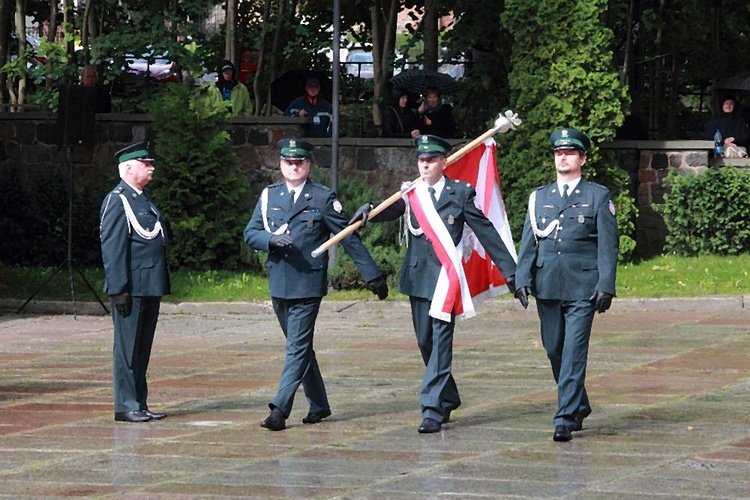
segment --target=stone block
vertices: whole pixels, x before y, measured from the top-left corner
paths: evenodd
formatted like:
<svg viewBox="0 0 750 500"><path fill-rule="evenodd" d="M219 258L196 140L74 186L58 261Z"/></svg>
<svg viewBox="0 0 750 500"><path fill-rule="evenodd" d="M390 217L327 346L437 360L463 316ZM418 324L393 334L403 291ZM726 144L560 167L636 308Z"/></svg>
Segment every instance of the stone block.
<svg viewBox="0 0 750 500"><path fill-rule="evenodd" d="M639 158L639 169L647 169L651 168L652 152L648 151L641 151Z"/></svg>
<svg viewBox="0 0 750 500"><path fill-rule="evenodd" d="M132 125L128 122L111 122L108 126L108 136L112 142L122 144L128 144L134 142L133 139Z"/></svg>
<svg viewBox="0 0 750 500"><path fill-rule="evenodd" d="M30 145L34 143L36 139L36 125L32 122L20 122L16 124L16 139L19 144Z"/></svg>
<svg viewBox="0 0 750 500"><path fill-rule="evenodd" d="M8 122L0 122L0 140L15 139L15 128L12 123Z"/></svg>
<svg viewBox="0 0 750 500"><path fill-rule="evenodd" d="M684 158L682 153L673 153L668 155L669 161L669 166L673 168L678 168L683 164L683 160Z"/></svg>
<svg viewBox="0 0 750 500"><path fill-rule="evenodd" d="M243 146L246 142L246 135L244 127L236 126L232 126L229 132L232 143L235 146Z"/></svg>
<svg viewBox="0 0 750 500"><path fill-rule="evenodd" d="M248 130L247 135L247 142L254 146L265 146L269 145L269 133L267 129L257 129L253 128Z"/></svg>
<svg viewBox="0 0 750 500"><path fill-rule="evenodd" d="M313 154L314 163L321 168L330 168L332 163L331 148L315 147Z"/></svg>
<svg viewBox="0 0 750 500"><path fill-rule="evenodd" d="M650 184L645 183L638 185L637 202L637 206L640 208L649 206L651 201L650 194Z"/></svg>
<svg viewBox="0 0 750 500"><path fill-rule="evenodd" d="M709 155L707 151L696 151L685 154L685 163L689 166L709 166Z"/></svg>
<svg viewBox="0 0 750 500"><path fill-rule="evenodd" d="M359 147L356 151L356 159L355 161L357 170L362 171L369 172L378 170L378 165L375 158L372 148Z"/></svg>
<svg viewBox="0 0 750 500"><path fill-rule="evenodd" d="M37 141L42 144L51 145L59 145L62 140L59 127L56 122L43 122L38 125L37 130Z"/></svg>
<svg viewBox="0 0 750 500"><path fill-rule="evenodd" d="M654 153L651 160L651 168L655 170L664 169L668 167L668 155L665 153Z"/></svg>
<svg viewBox="0 0 750 500"><path fill-rule="evenodd" d="M646 183L655 182L657 179L657 172L651 169L641 169L638 173L638 179L641 184Z"/></svg>

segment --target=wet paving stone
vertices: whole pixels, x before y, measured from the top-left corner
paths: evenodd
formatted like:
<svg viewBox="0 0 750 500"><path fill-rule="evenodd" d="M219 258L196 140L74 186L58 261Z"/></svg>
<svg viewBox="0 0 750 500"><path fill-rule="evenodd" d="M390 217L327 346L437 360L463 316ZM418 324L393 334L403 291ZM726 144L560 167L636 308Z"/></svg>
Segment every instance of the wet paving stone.
<svg viewBox="0 0 750 500"><path fill-rule="evenodd" d="M0 314L0 498L265 498L416 499L449 497L510 498L746 498L750 496L750 345L748 300L710 300L702 312L699 301L617 301L609 313L595 317L587 384L594 411L569 443L552 442L556 391L538 332L538 317L506 298L482 303L477 317L457 324L453 371L464 402L438 434L418 435L420 382L424 370L411 326L408 301L324 301L316 331L316 351L334 413L321 424L303 425L307 407L301 387L285 431L271 433L258 425L268 415L268 401L274 394L283 357L283 339L269 302L245 304L165 304L156 335L149 376L150 408L170 414L165 420L140 424L114 423L111 396L111 319L100 315Z"/></svg>

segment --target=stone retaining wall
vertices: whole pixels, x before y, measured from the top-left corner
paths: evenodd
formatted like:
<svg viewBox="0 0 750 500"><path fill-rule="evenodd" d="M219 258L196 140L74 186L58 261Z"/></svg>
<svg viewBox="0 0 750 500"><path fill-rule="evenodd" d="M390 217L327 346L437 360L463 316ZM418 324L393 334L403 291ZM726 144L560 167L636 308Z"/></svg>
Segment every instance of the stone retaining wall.
<svg viewBox="0 0 750 500"><path fill-rule="evenodd" d="M660 216L650 206L662 201L664 191L662 180L672 168L688 173L699 173L715 163L709 157L712 147L712 141L619 141L601 145L605 149L616 150L621 166L629 173L631 180L630 190L639 210L637 225L637 254L646 256L658 253L663 247L666 229ZM0 117L0 165L16 167L21 184L38 176L67 179L67 148L58 147L60 134L55 113L2 113ZM152 119L149 115L97 114L95 146L76 146L70 150L76 177L76 194L87 192L104 192L118 179L111 155L124 145L141 140L155 140L151 127ZM248 176L253 194L251 204L264 186L279 179L276 142L283 137L300 136L309 120L302 118L278 117L246 117L234 119L231 135L235 149ZM408 139L341 138L339 152L339 180L354 174L363 175L371 185L383 185L388 193L397 190L402 181L415 177L412 142ZM314 154L315 163L324 169L332 164L330 139L310 139L316 147ZM744 160L723 160L716 165L740 162Z"/></svg>

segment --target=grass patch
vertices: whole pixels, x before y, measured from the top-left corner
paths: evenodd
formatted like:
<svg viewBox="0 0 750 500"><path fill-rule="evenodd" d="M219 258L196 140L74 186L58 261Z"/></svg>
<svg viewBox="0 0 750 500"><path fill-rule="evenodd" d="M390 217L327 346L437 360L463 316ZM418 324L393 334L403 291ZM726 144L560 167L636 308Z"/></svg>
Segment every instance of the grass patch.
<svg viewBox="0 0 750 500"><path fill-rule="evenodd" d="M646 298L714 296L747 294L750 289L750 254L729 257L717 256L685 257L666 255L635 263L621 265L618 270L617 286L618 296ZM268 283L266 277L240 272L216 271L179 271L172 274L172 284L173 294L164 298L165 302L225 302L269 300ZM0 264L0 298L25 300L30 297L55 270L54 268L31 268L11 267ZM67 269L63 267L35 297L39 300L71 300L71 291ZM101 292L104 279L103 269L82 270L86 278L102 299L107 299ZM336 300L352 300L374 297L368 290L333 291L329 297ZM92 301L96 300L75 269L73 275L77 301ZM402 297L392 288L390 298Z"/></svg>
<svg viewBox="0 0 750 500"><path fill-rule="evenodd" d="M679 257L675 255L664 255L637 263L618 266L617 291L620 297L687 297L747 294L750 289L750 253L737 256L715 256Z"/></svg>

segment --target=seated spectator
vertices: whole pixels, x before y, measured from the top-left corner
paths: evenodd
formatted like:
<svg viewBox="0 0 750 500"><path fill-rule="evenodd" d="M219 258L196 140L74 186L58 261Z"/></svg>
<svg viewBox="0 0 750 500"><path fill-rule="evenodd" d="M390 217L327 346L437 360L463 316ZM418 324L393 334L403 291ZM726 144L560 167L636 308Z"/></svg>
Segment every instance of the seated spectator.
<svg viewBox="0 0 750 500"><path fill-rule="evenodd" d="M725 152L729 146L746 147L750 139L750 135L747 123L740 114L736 99L732 97L727 97L722 102L722 106L721 110L712 116L707 125L704 134L704 139L713 141L716 131L719 130L723 140Z"/></svg>
<svg viewBox="0 0 750 500"><path fill-rule="evenodd" d="M241 115L246 116L252 114L252 104L247 87L236 79L236 70L234 64L228 60L223 60L218 67L218 74L216 84L211 86L209 91L212 98L216 101L217 105L222 102L227 103L227 108L233 116L237 116Z"/></svg>
<svg viewBox="0 0 750 500"><path fill-rule="evenodd" d="M392 92L390 105L385 110L383 122L383 137L396 138L415 138L420 134L419 125L419 119L412 105L410 92L396 87Z"/></svg>
<svg viewBox="0 0 750 500"><path fill-rule="evenodd" d="M96 96L95 113L111 113L111 99L108 90L98 83L98 74L95 67L88 65L81 70L81 85L85 87L96 87Z"/></svg>
<svg viewBox="0 0 750 500"><path fill-rule="evenodd" d="M284 116L307 117L312 117L313 123L308 127L307 134L308 137L331 137L332 133L332 105L320 94L321 90L321 84L317 77L311 76L307 78L305 86L305 94L297 98L291 102L285 111Z"/></svg>
<svg viewBox="0 0 750 500"><path fill-rule="evenodd" d="M432 135L444 138L455 138L457 135L457 127L452 114L452 106L448 104L444 104L439 90L434 88L427 89L424 103L419 108L419 113L423 124L420 128L421 133L427 135Z"/></svg>

